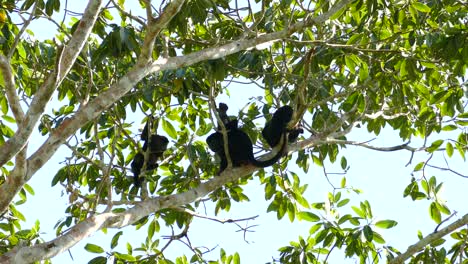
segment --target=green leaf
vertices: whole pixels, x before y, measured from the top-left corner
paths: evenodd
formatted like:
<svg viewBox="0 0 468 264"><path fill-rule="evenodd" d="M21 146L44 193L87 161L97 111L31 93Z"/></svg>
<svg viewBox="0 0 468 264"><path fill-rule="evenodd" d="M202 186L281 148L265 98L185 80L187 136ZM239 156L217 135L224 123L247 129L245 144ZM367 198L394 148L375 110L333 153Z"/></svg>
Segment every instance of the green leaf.
<svg viewBox="0 0 468 264"><path fill-rule="evenodd" d="M23 187L26 191L32 195L36 194L35 193L34 190L29 184L25 184Z"/></svg>
<svg viewBox="0 0 468 264"><path fill-rule="evenodd" d="M389 229L397 225L399 223L393 220L382 220L377 222L375 224L376 228L377 227L385 229Z"/></svg>
<svg viewBox="0 0 468 264"><path fill-rule="evenodd" d="M177 139L177 133L175 129L172 124L164 119L162 119L162 127L163 129L171 138L176 139Z"/></svg>
<svg viewBox="0 0 468 264"><path fill-rule="evenodd" d="M422 180L424 181L421 181L421 186L425 193L428 194L429 194L429 186L427 181L426 180Z"/></svg>
<svg viewBox="0 0 468 264"><path fill-rule="evenodd" d="M89 264L106 264L107 262L107 258L102 256L101 256L94 258L87 263Z"/></svg>
<svg viewBox="0 0 468 264"><path fill-rule="evenodd" d="M425 163L424 162L420 162L417 164L416 165L414 168L414 171L418 171L422 169Z"/></svg>
<svg viewBox="0 0 468 264"><path fill-rule="evenodd" d="M344 8L344 7L342 8L331 16L330 19L330 20L334 20L340 17L347 9L348 8Z"/></svg>
<svg viewBox="0 0 468 264"><path fill-rule="evenodd" d="M346 186L346 177L343 177L341 181L341 185L340 183L341 188L345 188Z"/></svg>
<svg viewBox="0 0 468 264"><path fill-rule="evenodd" d="M312 155L313 162L317 165L321 167L323 167L323 164L321 159L314 155Z"/></svg>
<svg viewBox="0 0 468 264"><path fill-rule="evenodd" d="M354 93L347 97L347 98L343 103L343 110L347 112L351 110L357 102L359 95L357 92L354 92Z"/></svg>
<svg viewBox="0 0 468 264"><path fill-rule="evenodd" d="M402 77L406 77L404 76L408 75L408 73L406 67L406 60L402 60L404 61L401 61L400 68L400 76Z"/></svg>
<svg viewBox="0 0 468 264"><path fill-rule="evenodd" d="M373 232L370 226L369 225L365 225L367 226L364 226L363 230L364 236L368 242L372 242L373 238Z"/></svg>
<svg viewBox="0 0 468 264"><path fill-rule="evenodd" d="M299 204L305 208L310 208L310 206L307 200L298 192L294 192L294 198Z"/></svg>
<svg viewBox="0 0 468 264"><path fill-rule="evenodd" d="M351 57L351 56L346 55L345 58L345 63L347 67L351 73L355 74L356 68L356 66L355 62Z"/></svg>
<svg viewBox="0 0 468 264"><path fill-rule="evenodd" d="M103 248L97 245L88 243L85 247L84 247L86 251L93 253L102 253L104 252Z"/></svg>
<svg viewBox="0 0 468 264"><path fill-rule="evenodd" d="M454 150L453 145L449 142L447 142L446 147L446 152L448 156L448 157L452 157L453 155Z"/></svg>
<svg viewBox="0 0 468 264"><path fill-rule="evenodd" d="M385 244L385 241L382 236L378 233L374 231L373 234L373 241L375 241L377 243L381 244Z"/></svg>
<svg viewBox="0 0 468 264"><path fill-rule="evenodd" d="M338 224L340 224L340 225L347 221L350 221L348 220L352 219L352 215L348 214L347 214L343 216L338 220Z"/></svg>
<svg viewBox="0 0 468 264"><path fill-rule="evenodd" d="M441 213L437 206L435 202L432 202L429 209L430 211L430 215L433 220L437 223L440 223L441 221Z"/></svg>
<svg viewBox="0 0 468 264"><path fill-rule="evenodd" d="M238 253L236 252L233 257L233 263L236 264L240 264L240 257Z"/></svg>
<svg viewBox="0 0 468 264"><path fill-rule="evenodd" d="M123 233L124 232L120 231L116 233L113 237L111 241L111 249L113 249L118 245L118 241L120 237Z"/></svg>
<svg viewBox="0 0 468 264"><path fill-rule="evenodd" d="M288 201L287 204L287 211L290 222L293 222L295 218L296 209L293 203L292 203Z"/></svg>
<svg viewBox="0 0 468 264"><path fill-rule="evenodd" d="M444 140L440 139L435 141L434 141L428 149L427 147L427 151L432 153L433 152L436 150L443 144Z"/></svg>
<svg viewBox="0 0 468 264"><path fill-rule="evenodd" d="M436 204L441 213L445 213L443 214L449 215L451 212L449 208L448 208L446 204L442 203L436 202Z"/></svg>
<svg viewBox="0 0 468 264"><path fill-rule="evenodd" d="M420 2L413 2L412 5L415 9L421 12L427 13L431 11L431 8L425 4L424 4Z"/></svg>
<svg viewBox="0 0 468 264"><path fill-rule="evenodd" d="M350 199L346 199L348 198L344 199L337 203L337 207L341 207L349 203Z"/></svg>
<svg viewBox="0 0 468 264"><path fill-rule="evenodd" d="M115 252L114 251L114 255L119 259L133 262L137 260L136 259L134 256L127 254L123 254Z"/></svg>
<svg viewBox="0 0 468 264"><path fill-rule="evenodd" d="M343 158L342 156L340 164L342 169L345 170L346 170L348 165L347 164L347 160L344 156Z"/></svg>
<svg viewBox="0 0 468 264"><path fill-rule="evenodd" d="M220 260L221 258L222 262L225 262L226 257L226 253L224 249L222 247L220 250Z"/></svg>
<svg viewBox="0 0 468 264"><path fill-rule="evenodd" d="M13 216L23 221L27 221L26 220L24 216L21 212L16 209L16 207L12 206L11 205L10 210Z"/></svg>
<svg viewBox="0 0 468 264"><path fill-rule="evenodd" d="M444 90L437 93L433 96L431 98L430 103L433 104L437 104L442 102L446 100L451 94L452 93L448 90Z"/></svg>
<svg viewBox="0 0 468 264"><path fill-rule="evenodd" d="M147 234L148 232L148 238L151 239L152 239L153 236L155 232L155 221L153 221L149 224Z"/></svg>
<svg viewBox="0 0 468 264"><path fill-rule="evenodd" d="M0 97L0 103L1 109L3 114L7 114L8 112L8 103L6 97Z"/></svg>
<svg viewBox="0 0 468 264"><path fill-rule="evenodd" d="M8 122L14 124L16 124L16 120L12 117L7 115L3 115L2 118L3 119Z"/></svg>
<svg viewBox="0 0 468 264"><path fill-rule="evenodd" d="M297 218L300 220L305 220L311 222L316 222L320 221L320 217L310 212L307 212L303 211L298 213L297 214Z"/></svg>
<svg viewBox="0 0 468 264"><path fill-rule="evenodd" d="M359 80L361 81L365 81L369 76L369 72L367 63L363 63L365 62L361 63L361 67L359 69Z"/></svg>
<svg viewBox="0 0 468 264"><path fill-rule="evenodd" d="M318 231L323 225L320 223L314 225L310 228L309 233L311 235Z"/></svg>
<svg viewBox="0 0 468 264"><path fill-rule="evenodd" d="M355 206L353 206L351 207L356 214L360 217L362 218L366 218L366 215L364 211L359 208Z"/></svg>

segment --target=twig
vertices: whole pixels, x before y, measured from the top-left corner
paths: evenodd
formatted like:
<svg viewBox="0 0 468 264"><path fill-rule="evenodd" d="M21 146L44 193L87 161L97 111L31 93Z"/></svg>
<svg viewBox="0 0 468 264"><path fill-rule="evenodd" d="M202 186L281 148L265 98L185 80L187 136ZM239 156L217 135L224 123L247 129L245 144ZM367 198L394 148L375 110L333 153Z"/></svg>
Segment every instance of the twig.
<svg viewBox="0 0 468 264"><path fill-rule="evenodd" d="M184 208L179 208L175 209L189 214L192 215L190 216L201 218L210 220L218 222L223 224L226 223L232 223L244 221L253 220L260 216L258 215L254 216L245 218L237 219L222 219L211 217L204 215L199 214L191 210Z"/></svg>

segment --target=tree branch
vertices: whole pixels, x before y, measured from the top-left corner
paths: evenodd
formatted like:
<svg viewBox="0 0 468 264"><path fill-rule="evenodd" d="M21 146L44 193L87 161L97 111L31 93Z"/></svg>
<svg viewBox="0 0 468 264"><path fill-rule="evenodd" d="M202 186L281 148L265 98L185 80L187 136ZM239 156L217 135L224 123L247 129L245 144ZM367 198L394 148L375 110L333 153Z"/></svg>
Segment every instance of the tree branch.
<svg viewBox="0 0 468 264"><path fill-rule="evenodd" d="M378 147L370 145L365 142L360 142L344 140L334 139L330 139L329 141L330 143L351 145L358 146L359 146L370 149L385 152L391 152L401 150L407 150L412 152L421 151L426 149L425 147L417 148L416 148L409 146L410 141L403 144L390 147Z"/></svg>
<svg viewBox="0 0 468 264"><path fill-rule="evenodd" d="M237 219L230 219L232 218L226 219L221 219L204 215L202 215L198 213L193 211L186 208L176 208L178 211L186 213L194 217L210 220L220 223L224 224L227 223L233 223L238 222L251 220L255 220L259 215L254 216L245 218Z"/></svg>
<svg viewBox="0 0 468 264"><path fill-rule="evenodd" d="M164 8L164 12L156 19L149 15L151 14L148 10L148 20L147 31L143 43L140 55L137 64L144 65L150 62L152 56L151 56L155 42L154 39L158 36L162 29L166 28L169 23L175 15L179 12L185 1L186 0L173 0ZM151 4L147 3L147 9L150 10L150 5Z"/></svg>
<svg viewBox="0 0 468 264"><path fill-rule="evenodd" d="M100 10L102 0L90 0L83 16L75 32L67 45L61 54L57 54L59 57L56 69L49 76L41 86L34 96L29 109L25 116L24 121L13 136L1 147L0 156L0 166L2 166L22 149L27 143L32 132L44 110L52 95L73 65L85 42L91 32ZM3 211L2 201L0 201L0 212Z"/></svg>
<svg viewBox="0 0 468 264"><path fill-rule="evenodd" d="M24 113L21 107L19 98L16 92L15 82L13 74L11 68L10 60L4 56L0 54L0 69L2 73L5 84L6 96L13 114L19 126L20 126L23 121L24 117Z"/></svg>
<svg viewBox="0 0 468 264"><path fill-rule="evenodd" d="M32 101L31 105L13 137L3 144L0 149L0 166L2 166L9 160L25 147L34 128L43 112L53 93L71 68L81 50L93 27L99 13L102 0L90 0L81 21L67 47L64 48L58 60L57 67L54 73L49 76L36 93ZM6 181L0 188L0 213L4 212L11 201L25 183L31 177L26 173L21 172L26 169L16 165L12 172L10 173L11 177L15 177L15 184L10 181ZM30 166L28 162L28 172Z"/></svg>
<svg viewBox="0 0 468 264"><path fill-rule="evenodd" d="M407 251L399 255L395 258L389 261L389 264L398 264L402 263L418 252L424 249L424 247L437 240L443 237L461 227L468 224L468 214L465 214L463 217L444 228L437 232L432 233L428 235L416 243L408 247Z"/></svg>

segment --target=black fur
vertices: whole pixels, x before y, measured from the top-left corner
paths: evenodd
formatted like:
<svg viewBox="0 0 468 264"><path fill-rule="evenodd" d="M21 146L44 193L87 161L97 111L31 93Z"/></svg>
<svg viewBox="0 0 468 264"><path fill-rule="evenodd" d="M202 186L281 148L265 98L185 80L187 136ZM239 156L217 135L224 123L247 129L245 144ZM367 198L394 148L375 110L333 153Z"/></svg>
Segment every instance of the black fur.
<svg viewBox="0 0 468 264"><path fill-rule="evenodd" d="M219 103L219 106L217 110L221 121L225 126L230 122L229 116L227 114L228 107L227 105L223 103ZM222 125L218 124L218 130L221 130L221 126Z"/></svg>
<svg viewBox="0 0 468 264"><path fill-rule="evenodd" d="M288 131L288 142L294 142L298 137L300 133L304 133L302 128L287 129L287 125L291 120L293 115L293 111L292 107L286 105L281 107L277 109L273 115L271 120L266 123L262 131L262 136L267 142L271 148L275 148L279 143L284 133Z"/></svg>
<svg viewBox="0 0 468 264"><path fill-rule="evenodd" d="M237 167L248 164L251 164L257 167L267 167L272 165L278 161L283 155L284 150L288 144L285 139L282 147L275 156L268 160L260 161L255 158L253 152L253 145L251 140L247 134L238 127L238 120L234 119L224 124L227 131L228 148L229 154L233 167ZM206 141L210 149L218 155L221 160L218 174L220 174L226 169L228 164L225 152L223 135L221 131L217 131L209 136Z"/></svg>
<svg viewBox="0 0 468 264"><path fill-rule="evenodd" d="M141 136L141 140L144 141L143 148L142 147L143 152L149 151L145 169L147 171L151 171L157 169L158 165L157 160L162 157L163 153L167 148L169 142L167 138L163 136L157 134L153 134L148 138L148 132L149 130L148 125L151 121L148 121L144 128ZM142 180L140 176L143 166L145 162L144 153L138 152L135 156L131 164L131 168L134 175L134 183L136 187L140 187ZM147 149L149 145L149 150Z"/></svg>
<svg viewBox="0 0 468 264"><path fill-rule="evenodd" d="M288 142L291 143L295 142L299 136L299 134L300 134L304 133L304 129L301 127L296 127L292 129L289 129L288 132Z"/></svg>

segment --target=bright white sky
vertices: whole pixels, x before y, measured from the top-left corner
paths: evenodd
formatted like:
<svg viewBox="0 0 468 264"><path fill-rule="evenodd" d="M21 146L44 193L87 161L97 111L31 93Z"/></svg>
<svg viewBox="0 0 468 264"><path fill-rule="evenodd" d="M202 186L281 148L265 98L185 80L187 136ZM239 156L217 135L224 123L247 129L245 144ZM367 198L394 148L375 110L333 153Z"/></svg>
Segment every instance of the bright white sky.
<svg viewBox="0 0 468 264"><path fill-rule="evenodd" d="M423 200L414 202L409 198L403 198L403 191L410 182L413 166L429 157L424 153L416 153L410 166L405 167L410 158L410 153L406 151L390 152L383 153L356 147L348 146L347 150L341 150L340 155L346 156L350 169L346 176L348 185L361 189L363 193L359 195L343 192L343 198L352 198L347 208L352 205L359 206L360 201L369 200L376 220L392 219L398 221L398 226L388 230L374 229L386 238L387 244L395 247L402 251L417 241L417 231L421 230L425 236L433 231L436 225L429 217L429 201ZM287 216L279 222L276 218L276 213L266 213L268 203L264 199L264 187L255 181L244 188L251 202L247 203L233 203L230 212L220 214L219 218L242 218L260 215L257 220L239 223L243 225L259 225L253 228L255 232L247 234L246 238L250 243L244 242L243 235L234 224L220 224L206 219L196 219L188 231L193 246L219 247L213 252L212 259L218 259L220 247L224 248L229 255L239 251L242 263L264 263L278 257L277 249L297 240L298 236L306 238L313 223L303 221L290 223ZM50 186L50 182L66 156L71 156L63 146L44 167L36 173L29 183L37 194L26 203L18 208L27 218L26 228L32 227L36 219L40 221L44 239L49 240L55 237L54 225L63 217L68 200L68 196L62 196L60 188ZM468 199L465 186L466 180L455 175L432 169L432 175L437 176L439 181L443 181L445 188L444 196L450 209L459 211L458 217L468 212L464 203ZM305 197L311 203L324 201L332 188L325 178L322 168L312 164L309 172L305 174L295 166L295 156L289 164L289 169L299 174L302 182L309 185ZM53 259L54 263L85 263L98 255L87 252L83 249L87 242L97 244L110 252L110 242L114 233L121 230L108 230L108 234L99 233L81 242L70 250L73 262L67 252ZM262 95L262 91L255 86L233 84L230 88L230 98L224 96L217 98L230 106L229 115L236 115L239 110L235 108L246 104L248 96ZM136 232L133 227L126 227L120 241L117 251L125 253L125 244L128 240L135 249L146 236L146 227ZM392 146L401 144L398 133L387 127L372 144L376 146ZM38 38L49 38L54 31L44 20L39 24L34 21L30 28ZM185 253L190 260L191 254L181 242L174 242L166 252L166 256L174 258ZM365 141L375 138L364 128L356 129L346 137L350 140ZM466 164L455 153L456 157L449 160L452 170L464 171ZM332 258L330 263L356 263L353 259L343 259L343 254L338 254ZM29 144L31 149L37 148L43 139L37 132ZM78 11L83 10L84 6L80 7L80 1L69 1L69 10ZM327 164L327 172L342 172L338 161L335 165ZM137 133L142 116L136 115L129 119L134 121L134 132ZM442 155L438 154L432 160L435 165L445 166ZM339 186L342 176L337 174L329 176L335 186ZM207 205L207 214L213 217L214 207ZM159 235L171 235L170 230L164 228ZM59 104L55 100L48 108L60 108ZM412 146L418 146L422 141L413 140ZM167 242L161 238L160 246ZM126 1L137 5L137 1ZM205 213L201 207L199 214ZM347 211L339 211L343 216ZM429 142L438 138L432 138Z"/></svg>

